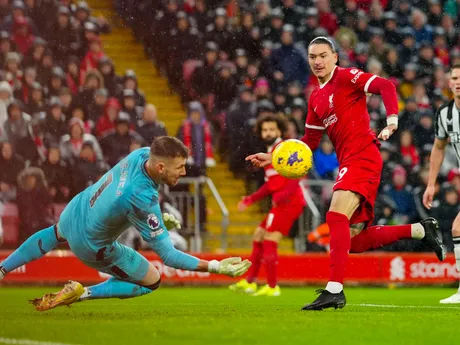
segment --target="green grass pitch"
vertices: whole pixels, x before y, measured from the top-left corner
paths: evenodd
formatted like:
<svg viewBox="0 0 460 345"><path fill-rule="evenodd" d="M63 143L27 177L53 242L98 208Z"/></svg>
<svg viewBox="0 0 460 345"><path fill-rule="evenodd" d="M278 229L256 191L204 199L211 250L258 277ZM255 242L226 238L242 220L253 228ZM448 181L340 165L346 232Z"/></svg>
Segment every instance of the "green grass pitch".
<svg viewBox="0 0 460 345"><path fill-rule="evenodd" d="M282 296L273 298L254 297L232 293L224 287L204 288L176 287L162 287L155 292L143 297L127 300L108 300L90 301L76 304L70 308L59 308L43 313L35 312L27 300L56 290L52 288L32 288L0 287L0 344L63 344L80 345L153 344L157 345L182 344L218 345L255 344L306 344L311 345L342 344L382 344L386 345L411 344L457 344L460 315L460 306L442 306L437 302L453 293L455 289L435 288L346 288L348 304L344 310L328 310L320 312L299 312L303 304L312 301L315 296L313 287L295 288L282 288ZM29 343L18 339L34 340Z"/></svg>

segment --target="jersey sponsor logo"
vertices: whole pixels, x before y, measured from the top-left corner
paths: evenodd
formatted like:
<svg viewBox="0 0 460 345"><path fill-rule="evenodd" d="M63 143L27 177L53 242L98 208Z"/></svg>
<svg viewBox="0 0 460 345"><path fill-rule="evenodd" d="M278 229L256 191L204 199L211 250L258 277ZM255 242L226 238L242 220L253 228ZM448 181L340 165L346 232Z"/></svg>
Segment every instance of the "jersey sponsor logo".
<svg viewBox="0 0 460 345"><path fill-rule="evenodd" d="M333 108L334 106L333 100L334 94L333 94L329 96L329 108Z"/></svg>
<svg viewBox="0 0 460 345"><path fill-rule="evenodd" d="M153 214L149 214L147 218L147 223L150 229L155 230L157 230L160 226L160 222L158 218L155 214L151 213Z"/></svg>
<svg viewBox="0 0 460 345"><path fill-rule="evenodd" d="M323 124L325 128L327 128L337 122L337 116L334 114L330 116L323 120Z"/></svg>
<svg viewBox="0 0 460 345"><path fill-rule="evenodd" d="M455 144L460 143L460 134L456 132L450 132L449 135L449 139L450 143Z"/></svg>
<svg viewBox="0 0 460 345"><path fill-rule="evenodd" d="M352 75L356 75L359 71L358 69L351 69L350 72Z"/></svg>
<svg viewBox="0 0 460 345"><path fill-rule="evenodd" d="M360 71L361 72L357 73L351 81L354 85L358 80L363 73L364 75L364 72Z"/></svg>

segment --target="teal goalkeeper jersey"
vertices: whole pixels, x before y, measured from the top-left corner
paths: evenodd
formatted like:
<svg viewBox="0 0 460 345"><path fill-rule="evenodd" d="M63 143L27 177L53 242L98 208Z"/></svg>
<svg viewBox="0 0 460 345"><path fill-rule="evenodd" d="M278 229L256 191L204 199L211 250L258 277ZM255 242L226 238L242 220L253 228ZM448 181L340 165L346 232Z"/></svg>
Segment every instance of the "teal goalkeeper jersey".
<svg viewBox="0 0 460 345"><path fill-rule="evenodd" d="M145 241L150 242L163 239L169 236L162 219L162 215L158 199L158 185L148 176L145 165L149 157L150 148L141 148L134 151L105 174L98 182L84 190L71 201L74 213L71 217L74 219L73 223L78 222L77 228L88 244L95 247L101 247L112 243L125 230L133 224L140 233Z"/></svg>

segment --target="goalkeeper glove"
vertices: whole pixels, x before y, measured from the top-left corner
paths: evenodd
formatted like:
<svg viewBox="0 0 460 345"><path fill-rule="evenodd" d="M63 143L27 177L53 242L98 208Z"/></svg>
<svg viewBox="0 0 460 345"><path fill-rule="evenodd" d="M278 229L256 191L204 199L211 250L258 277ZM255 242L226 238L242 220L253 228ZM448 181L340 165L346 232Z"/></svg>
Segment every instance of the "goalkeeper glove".
<svg viewBox="0 0 460 345"><path fill-rule="evenodd" d="M248 260L241 261L243 260L239 257L231 257L221 261L213 260L208 263L208 272L213 273L223 274L231 277L235 277L240 276L247 272L252 263Z"/></svg>
<svg viewBox="0 0 460 345"><path fill-rule="evenodd" d="M175 228L176 229L180 229L181 227L181 225L179 221L171 214L167 213L163 213L163 220L164 224L168 231Z"/></svg>

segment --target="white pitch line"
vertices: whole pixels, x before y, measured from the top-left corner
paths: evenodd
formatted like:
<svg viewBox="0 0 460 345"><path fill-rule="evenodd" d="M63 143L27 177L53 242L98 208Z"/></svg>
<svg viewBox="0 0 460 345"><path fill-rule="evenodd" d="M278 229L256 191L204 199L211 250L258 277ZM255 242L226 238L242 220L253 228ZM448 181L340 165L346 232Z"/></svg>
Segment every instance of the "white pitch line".
<svg viewBox="0 0 460 345"><path fill-rule="evenodd" d="M8 338L0 337L0 342L1 344L22 345L76 345L74 344L70 344L53 342L43 341L38 341L34 340L26 339Z"/></svg>
<svg viewBox="0 0 460 345"><path fill-rule="evenodd" d="M349 304L347 305L353 306L366 307L387 308L410 308L419 309L417 308L424 309L460 309L460 307L450 306L447 305L443 306L430 306L402 305L393 305L373 304Z"/></svg>

